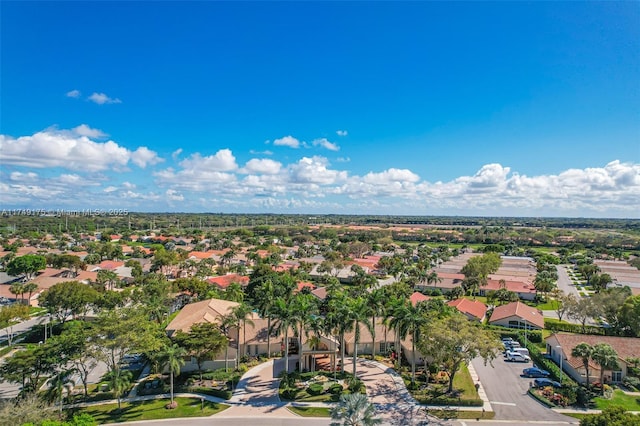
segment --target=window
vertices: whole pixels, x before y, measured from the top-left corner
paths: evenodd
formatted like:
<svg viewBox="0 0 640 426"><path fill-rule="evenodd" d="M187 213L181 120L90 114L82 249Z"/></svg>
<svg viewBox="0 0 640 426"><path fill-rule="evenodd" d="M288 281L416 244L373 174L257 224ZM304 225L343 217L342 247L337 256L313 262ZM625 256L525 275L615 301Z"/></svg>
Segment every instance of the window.
<svg viewBox="0 0 640 426"><path fill-rule="evenodd" d="M612 374L612 382L621 382L622 380L622 371L613 371Z"/></svg>

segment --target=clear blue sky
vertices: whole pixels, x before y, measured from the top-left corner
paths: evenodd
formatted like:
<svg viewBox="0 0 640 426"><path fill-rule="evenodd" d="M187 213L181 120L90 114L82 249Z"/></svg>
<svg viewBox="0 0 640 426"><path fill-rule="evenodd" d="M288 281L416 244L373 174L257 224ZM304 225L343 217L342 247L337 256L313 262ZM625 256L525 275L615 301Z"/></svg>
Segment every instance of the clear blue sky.
<svg viewBox="0 0 640 426"><path fill-rule="evenodd" d="M404 2L1 2L0 204L4 208L124 208L135 211L181 211L640 217L640 2Z"/></svg>

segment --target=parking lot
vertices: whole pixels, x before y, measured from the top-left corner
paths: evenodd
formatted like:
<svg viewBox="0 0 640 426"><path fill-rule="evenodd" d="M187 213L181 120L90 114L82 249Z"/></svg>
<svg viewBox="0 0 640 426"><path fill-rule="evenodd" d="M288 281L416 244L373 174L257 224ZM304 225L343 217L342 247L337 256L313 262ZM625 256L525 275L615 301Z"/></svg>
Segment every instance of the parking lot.
<svg viewBox="0 0 640 426"><path fill-rule="evenodd" d="M535 379L522 377L522 369L533 366L532 362L506 362L501 354L493 362L493 367L489 364L485 365L481 359L474 360L473 364L496 414L495 419L548 421L564 422L576 420L557 413L541 404L527 394L530 384Z"/></svg>

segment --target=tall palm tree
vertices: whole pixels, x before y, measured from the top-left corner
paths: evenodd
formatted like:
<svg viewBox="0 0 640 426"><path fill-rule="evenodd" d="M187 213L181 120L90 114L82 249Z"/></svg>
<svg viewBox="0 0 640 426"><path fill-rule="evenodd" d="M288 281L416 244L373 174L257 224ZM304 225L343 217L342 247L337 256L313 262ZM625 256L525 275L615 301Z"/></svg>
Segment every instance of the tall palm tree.
<svg viewBox="0 0 640 426"><path fill-rule="evenodd" d="M236 324L236 320L233 314L230 313L217 318L220 320L220 327L222 332L226 337L229 342L230 338L230 329ZM228 372L228 350L229 346L228 342L225 346L225 372ZM239 355L239 347L238 352L236 359Z"/></svg>
<svg viewBox="0 0 640 426"><path fill-rule="evenodd" d="M271 334L270 332L273 313L272 312L275 299L275 287L273 283L270 279L266 279L260 286L256 288L255 295L255 304L258 309L260 315L267 318L267 357L270 358L271 354L271 347L270 342Z"/></svg>
<svg viewBox="0 0 640 426"><path fill-rule="evenodd" d="M412 357L411 361L412 367L412 381L415 382L416 358L416 342L419 338L420 332L420 328L427 323L429 319L427 314L429 305L425 302L420 302L415 305L409 303L405 303L397 308L393 313L394 317L391 322L396 329L400 340L405 339L409 333L412 338Z"/></svg>
<svg viewBox="0 0 640 426"><path fill-rule="evenodd" d="M367 299L360 297L349 301L348 306L348 320L353 324L354 332L354 350L352 362L353 373L354 379L356 376L356 363L358 352L358 346L360 338L360 324L364 324L373 335L372 326L370 320L372 311L368 303Z"/></svg>
<svg viewBox="0 0 640 426"><path fill-rule="evenodd" d="M171 404L173 407L174 399L174 374L180 374L180 369L185 363L184 357L187 353L186 349L175 344L165 347L162 355L165 361L164 366L168 366L170 371L170 398Z"/></svg>
<svg viewBox="0 0 640 426"><path fill-rule="evenodd" d="M15 283L10 286L9 290L12 294L16 296L16 301L19 294L22 302L23 295L25 291L24 289L25 287L24 283L18 282L19 283Z"/></svg>
<svg viewBox="0 0 640 426"><path fill-rule="evenodd" d="M242 356L246 356L246 328L247 324L254 326L254 322L249 318L252 314L252 310L250 306L243 303L236 306L231 309L231 312L236 321L238 328L238 339L239 341L239 333L240 327L242 327L243 333L243 342L242 346L243 350L240 352L240 345L238 341L238 356L237 359L239 363L240 353Z"/></svg>
<svg viewBox="0 0 640 426"><path fill-rule="evenodd" d="M590 370L588 365L594 350L593 346L583 342L579 344L572 349L571 354L573 357L580 358L583 364L586 374L586 385L588 390L590 384L590 378L589 374ZM560 356L563 356L561 352Z"/></svg>
<svg viewBox="0 0 640 426"><path fill-rule="evenodd" d="M368 304L371 309L372 319L371 318L372 342L372 359L375 359L376 351L376 319L380 316L384 316L386 306L387 296L383 286L374 290L368 294Z"/></svg>
<svg viewBox="0 0 640 426"><path fill-rule="evenodd" d="M310 323L314 315L318 314L318 310L314 296L308 294L298 293L292 298L292 307L294 311L295 318L295 322L299 330L298 333L298 350L299 359L302 360L302 349L303 335L306 334L305 329Z"/></svg>
<svg viewBox="0 0 640 426"><path fill-rule="evenodd" d="M342 395L338 404L331 409L331 417L332 419L331 426L369 426L381 424L382 420L375 417L375 409L374 405L368 402L366 395L357 393L353 394L346 394Z"/></svg>
<svg viewBox="0 0 640 426"><path fill-rule="evenodd" d="M593 346L593 352L590 358L599 365L600 369L600 383L602 387L602 392L604 395L604 385L603 381L604 377L604 372L607 370L613 370L618 368L618 355L611 345L604 343L599 343Z"/></svg>
<svg viewBox="0 0 640 426"><path fill-rule="evenodd" d="M296 319L296 314L289 301L283 298L279 298L274 301L273 311L275 320L272 327L284 336L283 344L285 368L285 373L288 374L289 360L289 346L288 337L290 328L295 325ZM271 333L271 329L267 332Z"/></svg>

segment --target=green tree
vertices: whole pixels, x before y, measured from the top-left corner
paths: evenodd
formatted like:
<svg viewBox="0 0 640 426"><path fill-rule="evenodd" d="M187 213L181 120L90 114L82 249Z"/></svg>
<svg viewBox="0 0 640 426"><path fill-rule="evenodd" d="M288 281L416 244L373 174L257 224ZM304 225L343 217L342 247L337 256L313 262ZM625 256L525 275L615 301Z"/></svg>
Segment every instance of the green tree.
<svg viewBox="0 0 640 426"><path fill-rule="evenodd" d="M16 296L15 299L18 300L18 296L20 296L20 302L23 302L23 296L25 292L25 284L21 282L17 282L17 283L12 284L9 289L9 290L12 294Z"/></svg>
<svg viewBox="0 0 640 426"><path fill-rule="evenodd" d="M612 277L608 274L604 273L602 274L595 274L591 276L590 283L596 293L599 293L607 288L607 286L613 282Z"/></svg>
<svg viewBox="0 0 640 426"><path fill-rule="evenodd" d="M43 345L31 346L26 349L15 352L11 357L5 359L3 364L0 367L0 378L4 381L21 384L23 394L34 392L38 389L40 379L43 375L48 374L59 364L60 360L49 344Z"/></svg>
<svg viewBox="0 0 640 426"><path fill-rule="evenodd" d="M455 312L449 316L432 321L428 327L422 327L422 336L417 345L418 349L424 356L432 358L437 365L442 365L449 376L448 392L452 392L455 374L464 363L468 364L474 358L481 357L485 363L490 362L500 353L502 346L495 333L484 328L475 322L470 321L462 314Z"/></svg>
<svg viewBox="0 0 640 426"><path fill-rule="evenodd" d="M579 344L572 349L571 353L573 357L581 359L586 375L586 385L588 389L590 385L590 373L589 362L591 359L594 350L593 346L583 342Z"/></svg>
<svg viewBox="0 0 640 426"><path fill-rule="evenodd" d="M255 302L254 304L258 309L260 315L267 318L267 330L271 330L271 325L273 314L273 307L275 300L276 290L273 282L269 279L267 279L258 286L255 290ZM267 332L267 358L271 356L270 352L271 348L270 342L271 337L271 333Z"/></svg>
<svg viewBox="0 0 640 426"><path fill-rule="evenodd" d="M83 385L84 396L88 398L88 378L90 373L97 364L96 360L92 356L89 340L91 337L91 324L83 321L71 321L65 325L61 334L52 338L50 343L56 347L64 365L71 365L80 378Z"/></svg>
<svg viewBox="0 0 640 426"><path fill-rule="evenodd" d="M102 269L97 272L96 282L101 285L104 289L109 290L113 290L115 286L119 280L118 275L114 271Z"/></svg>
<svg viewBox="0 0 640 426"><path fill-rule="evenodd" d="M620 309L621 327L629 334L633 336L640 337L640 295L628 297Z"/></svg>
<svg viewBox="0 0 640 426"><path fill-rule="evenodd" d="M285 373L288 374L289 368L289 330L296 324L296 314L289 301L283 298L277 298L273 307L274 316L275 320L272 326L276 331L283 335L284 358L285 364ZM273 331L269 330L269 334Z"/></svg>
<svg viewBox="0 0 640 426"><path fill-rule="evenodd" d="M26 320L30 318L29 307L22 304L14 304L12 305L0 307L0 329L7 328L7 337L8 345L12 347L13 341L13 326L15 322L22 320Z"/></svg>
<svg viewBox="0 0 640 426"><path fill-rule="evenodd" d="M602 392L604 395L604 372L607 370L613 370L618 368L618 355L616 351L609 344L603 343L599 343L593 346L593 351L591 355L591 359L600 367L600 382L602 386Z"/></svg>
<svg viewBox="0 0 640 426"><path fill-rule="evenodd" d="M107 366L109 376L112 383L112 389L120 407L122 391L126 386L128 372L121 370L120 360L127 354L136 353L150 353L154 351L158 351L161 347L163 332L157 323L149 321L148 316L139 306L132 305L125 308L112 310L107 310L100 313L94 323L90 339L92 355L98 360L104 362Z"/></svg>
<svg viewBox="0 0 640 426"><path fill-rule="evenodd" d="M172 345L167 345L162 351L162 357L165 361L164 366L169 368L170 380L170 394L171 406L174 406L174 375L179 375L181 367L185 364L184 356L186 355L187 351L182 347L174 344Z"/></svg>
<svg viewBox="0 0 640 426"><path fill-rule="evenodd" d="M83 315L88 311L89 307L97 301L99 296L96 290L85 284L75 281L69 281L56 284L46 290L40 295L39 300L40 305L47 308L48 312L55 316L63 323L65 322L68 314L75 316Z"/></svg>
<svg viewBox="0 0 640 426"><path fill-rule="evenodd" d="M206 322L193 324L188 333L185 333L179 330L174 336L174 341L188 353L196 359L200 376L200 380L202 380L202 364L207 360L212 360L218 354L219 354L227 343L227 338L221 334L218 324Z"/></svg>
<svg viewBox="0 0 640 426"><path fill-rule="evenodd" d="M372 351L372 358L375 359L376 351L376 332L377 318L384 317L386 310L386 305L387 297L386 293L383 288L378 288L373 290L368 294L367 298L368 304L371 310L371 315Z"/></svg>
<svg viewBox="0 0 640 426"><path fill-rule="evenodd" d="M57 401L59 408L59 412L62 413L63 407L63 398L65 393L69 396L73 390L74 384L72 377L75 372L75 369L65 369L58 372L48 379L48 388L45 395L49 403L53 403Z"/></svg>
<svg viewBox="0 0 640 426"><path fill-rule="evenodd" d="M354 331L354 351L352 359L353 376L356 377L356 371L358 351L358 346L360 339L360 324L364 325L372 334L373 327L370 320L372 315L372 311L366 298L361 297L349 300L347 307L348 317L348 321L352 323L351 327Z"/></svg>
<svg viewBox="0 0 640 426"><path fill-rule="evenodd" d="M366 395L356 393L354 394L345 394L341 395L339 403L331 409L331 426L369 426L381 424L382 420L375 417L375 407L367 399Z"/></svg>
<svg viewBox="0 0 640 426"><path fill-rule="evenodd" d="M27 281L31 281L37 272L46 268L46 260L45 256L32 254L29 254L13 258L6 266L6 270L8 274L13 276L24 275Z"/></svg>
<svg viewBox="0 0 640 426"><path fill-rule="evenodd" d="M237 341L238 347L238 352L237 361L239 362L240 357L247 355L246 350L246 328L248 323L253 326L255 325L251 318L252 318L253 314L252 308L246 304L242 303L238 305L231 308L231 313L235 319L237 327L238 333L238 337ZM243 342L240 346L240 339L239 334L241 328L243 332Z"/></svg>

